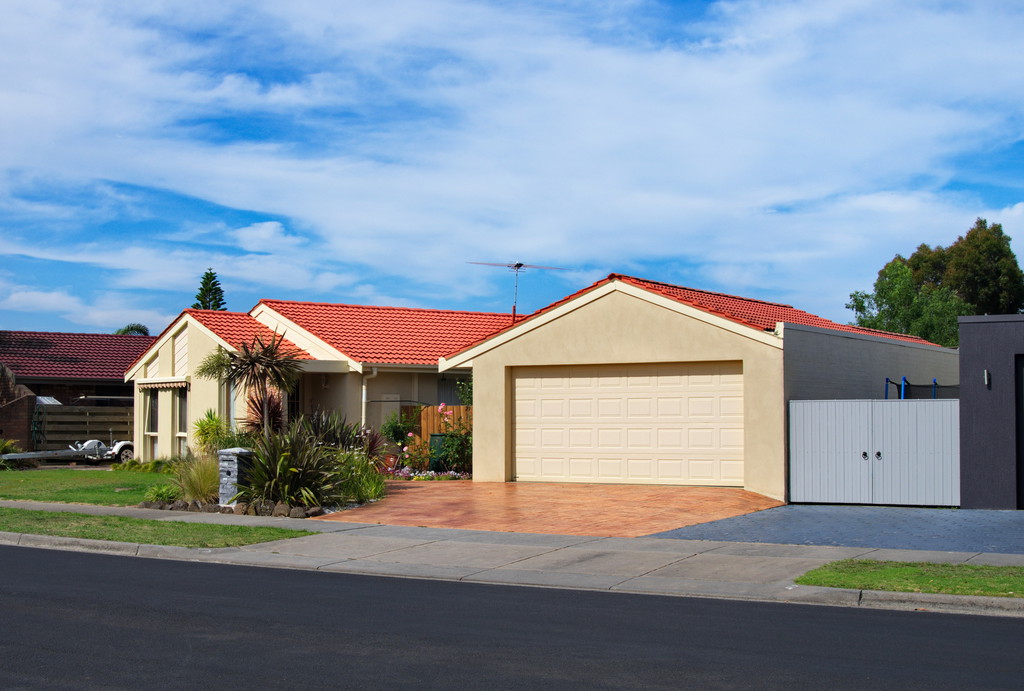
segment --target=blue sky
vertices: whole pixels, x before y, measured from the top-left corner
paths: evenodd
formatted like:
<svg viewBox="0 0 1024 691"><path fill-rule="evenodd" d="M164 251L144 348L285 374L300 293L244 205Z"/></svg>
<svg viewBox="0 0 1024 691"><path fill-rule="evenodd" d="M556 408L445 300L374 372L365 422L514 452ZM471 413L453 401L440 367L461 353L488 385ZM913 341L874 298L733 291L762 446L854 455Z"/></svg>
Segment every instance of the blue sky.
<svg viewBox="0 0 1024 691"><path fill-rule="evenodd" d="M849 292L870 287L879 268L897 253L909 254L920 243L949 245L979 217L1002 223L1019 255L1024 247L1024 6L1017 2L878 0L735 2L381 0L375 3L316 1L9 0L0 26L0 329L107 331L137 321L157 332L192 301L204 269L215 268L232 310L247 311L260 297L498 311L511 307L512 274L466 262L525 262L569 269L521 276L520 312L533 311L613 271L790 304L844 322Z"/></svg>

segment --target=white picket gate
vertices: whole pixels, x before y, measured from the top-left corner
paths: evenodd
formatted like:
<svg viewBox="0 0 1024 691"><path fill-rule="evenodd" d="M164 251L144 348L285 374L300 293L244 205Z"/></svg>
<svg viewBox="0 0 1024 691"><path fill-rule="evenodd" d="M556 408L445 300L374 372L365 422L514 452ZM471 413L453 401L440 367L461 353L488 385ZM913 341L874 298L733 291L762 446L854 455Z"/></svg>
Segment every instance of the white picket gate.
<svg viewBox="0 0 1024 691"><path fill-rule="evenodd" d="M958 506L960 501L959 428L959 400L808 400L789 402L790 502L928 506Z"/></svg>

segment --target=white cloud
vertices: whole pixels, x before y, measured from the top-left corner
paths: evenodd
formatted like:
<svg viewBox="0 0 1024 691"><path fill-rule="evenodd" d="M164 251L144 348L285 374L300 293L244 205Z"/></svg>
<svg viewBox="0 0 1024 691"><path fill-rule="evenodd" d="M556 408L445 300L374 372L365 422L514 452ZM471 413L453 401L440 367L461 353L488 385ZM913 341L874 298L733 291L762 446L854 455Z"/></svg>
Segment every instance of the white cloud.
<svg viewBox="0 0 1024 691"><path fill-rule="evenodd" d="M23 254L102 266L115 286L192 290L198 271L215 263L222 278L266 291L303 288L315 293L420 300L425 288L446 286L455 300L494 293L499 281L466 266L465 261L518 261L580 268L589 281L593 267L636 271L716 289L789 299L798 306L842 318L846 293L869 286L877 269L896 252L908 253L920 242L947 244L985 212L977 198L943 191L946 183L964 174L955 157L1010 145L1024 136L1024 55L1018 47L1024 16L1014 4L862 1L719 2L701 24L653 33L638 17L651 3L504 4L399 0L363 5L327 2L111 2L87 4L43 0L13 3L0 34L0 168L46 179L108 180L164 189L224 206L289 219L231 227L213 241L183 219L181 237L208 243L206 249L148 247L144 239L107 247L89 241L89 224L61 250L48 249L45 234ZM56 221L75 217L53 201L25 199L0 179L0 204ZM1021 212L1010 204L1001 218L1012 236ZM103 206L116 220L131 200ZM0 251L11 251L18 235L16 226ZM216 137L224 117L235 123Z"/></svg>
<svg viewBox="0 0 1024 691"><path fill-rule="evenodd" d="M132 296L113 292L102 293L93 301L86 301L65 291L51 291L35 290L23 287L0 284L0 309L18 312L51 314L90 332L114 330L130 323L141 323L149 326L152 332L157 333L169 323L175 315L137 306Z"/></svg>

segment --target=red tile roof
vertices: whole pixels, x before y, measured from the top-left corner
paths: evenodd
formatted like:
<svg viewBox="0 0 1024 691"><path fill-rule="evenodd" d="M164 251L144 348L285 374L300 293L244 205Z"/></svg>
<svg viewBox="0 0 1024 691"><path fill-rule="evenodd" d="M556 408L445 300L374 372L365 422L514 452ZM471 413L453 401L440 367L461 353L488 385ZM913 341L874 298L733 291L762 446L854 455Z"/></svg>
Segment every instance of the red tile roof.
<svg viewBox="0 0 1024 691"><path fill-rule="evenodd" d="M613 280L618 280L640 287L702 310L763 331L773 331L778 322L795 324L869 335L922 344L935 345L927 340L914 336L883 331L834 322L788 305L695 289L618 274L612 274L596 285Z"/></svg>
<svg viewBox="0 0 1024 691"><path fill-rule="evenodd" d="M740 324L762 331L774 331L777 322L789 323L862 334L927 345L937 345L918 337L837 323L787 305L691 288L614 273L523 318L517 319L516 325L550 311L576 298L612 281L627 283ZM449 358L511 329L511 324L506 326L475 341L445 354Z"/></svg>
<svg viewBox="0 0 1024 691"><path fill-rule="evenodd" d="M260 302L313 334L357 362L391 364L416 364L435 365L442 355L461 349L509 324L511 320L511 314L438 310L270 300Z"/></svg>
<svg viewBox="0 0 1024 691"><path fill-rule="evenodd" d="M233 347L237 348L243 344L252 344L257 335L265 344L276 335L272 330L248 314L243 313L209 310L186 309L182 312L191 316L208 328ZM281 346L286 350L297 350L296 358L302 360L310 360L314 359L309 353L299 348L285 337Z"/></svg>
<svg viewBox="0 0 1024 691"><path fill-rule="evenodd" d="M121 382L126 369L135 359L149 348L155 339L149 336L75 333L11 331L0 331L0 361L12 370L17 378L88 379L107 379Z"/></svg>

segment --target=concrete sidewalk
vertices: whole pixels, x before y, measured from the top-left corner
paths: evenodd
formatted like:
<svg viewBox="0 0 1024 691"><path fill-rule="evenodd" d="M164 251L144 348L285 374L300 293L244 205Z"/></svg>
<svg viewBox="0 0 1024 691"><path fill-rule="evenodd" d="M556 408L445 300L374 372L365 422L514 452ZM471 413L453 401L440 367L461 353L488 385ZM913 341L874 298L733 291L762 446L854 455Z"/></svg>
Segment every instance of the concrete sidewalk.
<svg viewBox="0 0 1024 691"><path fill-rule="evenodd" d="M148 510L144 509L11 501L0 501L0 506L101 515L119 515L158 520L243 525L266 525L315 531L316 535L234 548L200 549L144 545L0 532L0 544L89 551L144 557L373 575L454 580L479 583L585 589L663 595L728 598L850 606L1024 616L1024 599L880 592L797 586L792 580L808 570L837 559L853 558L1024 566L1024 555L948 552L648 538L614 538L477 531Z"/></svg>

